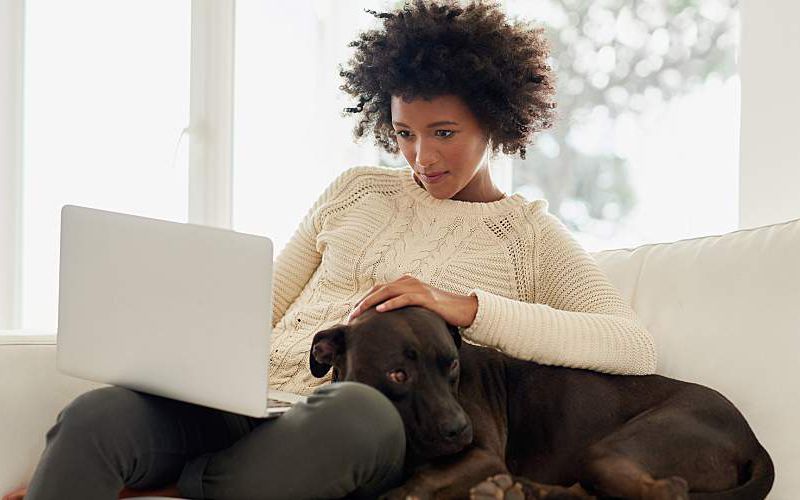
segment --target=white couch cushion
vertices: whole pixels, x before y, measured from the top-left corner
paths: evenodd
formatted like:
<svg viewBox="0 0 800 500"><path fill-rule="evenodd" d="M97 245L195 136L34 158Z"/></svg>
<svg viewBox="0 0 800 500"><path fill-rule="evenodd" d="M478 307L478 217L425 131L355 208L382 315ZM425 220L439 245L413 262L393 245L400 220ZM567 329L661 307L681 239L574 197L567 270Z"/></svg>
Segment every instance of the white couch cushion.
<svg viewBox="0 0 800 500"><path fill-rule="evenodd" d="M713 236L593 253L597 262L637 313L654 337L657 349L659 374L708 386L720 392L739 408L775 462L776 478L770 499L793 499L800 487L800 444L800 377L797 369L800 358L800 218L787 222Z"/></svg>
<svg viewBox="0 0 800 500"><path fill-rule="evenodd" d="M54 423L58 412L81 393L104 385L60 374L56 368L56 351L53 337L46 336L14 337L0 337L0 492L1 496L18 487L26 485L40 457L45 444L45 433Z"/></svg>

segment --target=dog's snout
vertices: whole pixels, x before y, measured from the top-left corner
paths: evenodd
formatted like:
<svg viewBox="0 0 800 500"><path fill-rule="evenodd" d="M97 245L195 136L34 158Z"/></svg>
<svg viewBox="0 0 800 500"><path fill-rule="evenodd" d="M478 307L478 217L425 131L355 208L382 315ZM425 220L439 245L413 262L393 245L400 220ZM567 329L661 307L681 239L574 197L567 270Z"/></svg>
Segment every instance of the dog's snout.
<svg viewBox="0 0 800 500"><path fill-rule="evenodd" d="M456 426L446 429L444 434L447 439L454 439L458 437L466 431L468 425L465 421L463 424L457 427Z"/></svg>
<svg viewBox="0 0 800 500"><path fill-rule="evenodd" d="M456 417L444 423L441 427L441 433L444 438L450 440L457 440L469 429L469 424L463 412Z"/></svg>

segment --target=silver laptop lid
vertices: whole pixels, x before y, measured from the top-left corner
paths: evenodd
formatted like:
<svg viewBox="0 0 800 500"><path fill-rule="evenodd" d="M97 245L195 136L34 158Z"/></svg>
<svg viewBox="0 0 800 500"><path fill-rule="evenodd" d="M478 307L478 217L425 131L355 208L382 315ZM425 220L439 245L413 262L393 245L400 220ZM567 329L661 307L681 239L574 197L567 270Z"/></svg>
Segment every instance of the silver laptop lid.
<svg viewBox="0 0 800 500"><path fill-rule="evenodd" d="M272 309L272 242L268 238L200 225L172 222L65 204L61 213L61 228L57 352L57 368L67 374L251 416L264 416L267 403L267 369Z"/></svg>

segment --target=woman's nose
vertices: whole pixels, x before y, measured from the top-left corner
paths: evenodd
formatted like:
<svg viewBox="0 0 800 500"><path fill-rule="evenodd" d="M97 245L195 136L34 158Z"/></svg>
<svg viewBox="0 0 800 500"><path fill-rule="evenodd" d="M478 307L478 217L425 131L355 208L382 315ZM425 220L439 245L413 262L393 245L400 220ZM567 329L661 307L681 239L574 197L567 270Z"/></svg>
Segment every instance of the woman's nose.
<svg viewBox="0 0 800 500"><path fill-rule="evenodd" d="M435 156L432 150L432 146L428 144L422 145L423 141L418 141L418 144L416 152L416 164L425 169L432 167L436 162Z"/></svg>

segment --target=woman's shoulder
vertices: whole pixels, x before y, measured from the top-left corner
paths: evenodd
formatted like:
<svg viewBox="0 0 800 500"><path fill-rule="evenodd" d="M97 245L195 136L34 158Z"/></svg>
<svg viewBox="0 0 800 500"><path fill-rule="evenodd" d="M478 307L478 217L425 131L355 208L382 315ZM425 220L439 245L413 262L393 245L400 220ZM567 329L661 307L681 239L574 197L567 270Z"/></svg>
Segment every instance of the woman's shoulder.
<svg viewBox="0 0 800 500"><path fill-rule="evenodd" d="M404 175L408 175L407 169L375 165L359 165L347 168L339 173L331 184L337 185L352 186L356 184L360 186L369 185L377 185L384 187L388 184L395 184L399 183Z"/></svg>
<svg viewBox="0 0 800 500"><path fill-rule="evenodd" d="M540 224L542 220L553 216L549 212L549 204L547 200L543 198L539 198L531 200L526 200L524 204L524 213L531 224Z"/></svg>
<svg viewBox="0 0 800 500"><path fill-rule="evenodd" d="M540 230L544 230L556 228L561 229L566 227L561 219L557 215L550 212L548 199L540 198L526 202L524 211L529 224Z"/></svg>
<svg viewBox="0 0 800 500"><path fill-rule="evenodd" d="M343 196L350 197L355 196L360 197L368 193L380 193L387 195L401 191L404 183L404 176L410 175L407 168L400 168L375 165L359 165L350 167L339 173L332 184L338 186L339 197Z"/></svg>
<svg viewBox="0 0 800 500"><path fill-rule="evenodd" d="M371 179L378 181L396 181L401 179L405 176L409 175L409 169L406 167L388 167L381 165L356 165L345 170L341 175L350 179L357 179L363 181Z"/></svg>
<svg viewBox="0 0 800 500"><path fill-rule="evenodd" d="M367 165L350 166L339 173L330 183L323 197L326 201L322 210L336 210L343 204L350 206L369 200L375 200L374 194L379 194L383 196L392 196L402 191L403 175L407 175L401 168Z"/></svg>
<svg viewBox="0 0 800 500"><path fill-rule="evenodd" d="M541 215L545 214L549 214L549 204L547 200L543 198L539 198L527 201L526 200L525 206L527 211L531 214Z"/></svg>
<svg viewBox="0 0 800 500"><path fill-rule="evenodd" d="M372 177L383 178L400 178L401 176L408 175L408 167L391 167L379 165L358 165L347 168L342 174L350 178Z"/></svg>

